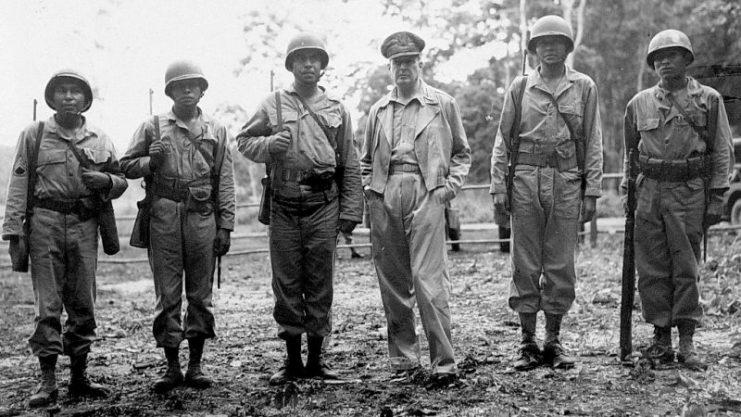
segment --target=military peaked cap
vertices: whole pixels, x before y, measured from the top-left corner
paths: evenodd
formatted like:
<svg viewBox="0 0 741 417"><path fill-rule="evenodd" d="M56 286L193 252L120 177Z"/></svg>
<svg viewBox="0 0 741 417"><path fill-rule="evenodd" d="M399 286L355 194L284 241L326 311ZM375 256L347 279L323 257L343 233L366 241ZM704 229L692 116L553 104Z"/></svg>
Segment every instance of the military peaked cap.
<svg viewBox="0 0 741 417"><path fill-rule="evenodd" d="M425 41L415 34L405 31L401 31L390 35L384 40L381 46L381 52L384 57L388 59L392 59L405 56L418 56L425 47Z"/></svg>

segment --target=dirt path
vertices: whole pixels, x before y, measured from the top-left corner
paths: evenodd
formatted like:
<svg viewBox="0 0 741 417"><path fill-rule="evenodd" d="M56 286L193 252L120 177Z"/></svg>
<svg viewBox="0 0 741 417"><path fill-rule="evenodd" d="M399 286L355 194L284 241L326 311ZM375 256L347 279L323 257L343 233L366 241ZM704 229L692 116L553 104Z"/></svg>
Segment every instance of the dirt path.
<svg viewBox="0 0 741 417"><path fill-rule="evenodd" d="M509 265L507 258L492 248L469 246L463 252L450 254L453 295L453 335L462 376L459 384L443 389L425 389L422 375L411 381L393 381L387 367L385 325L375 273L369 259L350 260L346 250L340 252L335 287L334 332L328 346L328 360L347 380L335 385L307 379L278 388L268 386L267 379L283 360L283 345L275 337L267 255L228 257L224 262L224 283L215 296L219 339L207 345L205 357L207 370L219 383L204 392L182 387L164 396L150 392L151 381L163 370L164 361L151 336L153 292L147 265L101 265L97 308L100 341L94 347L90 370L95 379L112 387L112 397L97 401L78 401L67 398L68 359L61 358L61 385L58 416L149 416L172 415L207 416L413 416L678 415L694 404L712 415L741 415L741 361L732 346L741 323L741 269L734 235L711 238L711 259L703 272L704 327L698 331L698 346L712 365L705 374L673 368L654 370L621 366L617 359L620 252L621 236L604 235L597 249L584 248L578 255L579 285L576 304L565 320L562 342L579 360L577 368L561 372L542 367L527 373L515 372L509 365L520 337L516 317L506 305ZM36 359L27 352L26 339L32 330L33 300L28 277L3 271L0 276L0 334L0 416L29 414L24 401L35 385ZM649 339L650 327L640 322L640 310L634 310L636 349ZM542 315L537 336L543 339ZM187 363L187 350L183 348L182 360ZM423 353L428 348L422 335Z"/></svg>

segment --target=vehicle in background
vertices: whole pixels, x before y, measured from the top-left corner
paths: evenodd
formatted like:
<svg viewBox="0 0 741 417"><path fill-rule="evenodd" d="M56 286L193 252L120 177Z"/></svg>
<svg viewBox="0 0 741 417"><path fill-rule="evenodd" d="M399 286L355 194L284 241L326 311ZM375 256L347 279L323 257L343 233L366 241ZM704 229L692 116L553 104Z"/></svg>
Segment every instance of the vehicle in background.
<svg viewBox="0 0 741 417"><path fill-rule="evenodd" d="M741 225L741 65L713 65L711 66L698 66L691 69L692 76L700 82L714 88L722 94L731 127L735 156L733 171L731 175L731 182L729 191L724 195L725 208L724 219L735 225Z"/></svg>

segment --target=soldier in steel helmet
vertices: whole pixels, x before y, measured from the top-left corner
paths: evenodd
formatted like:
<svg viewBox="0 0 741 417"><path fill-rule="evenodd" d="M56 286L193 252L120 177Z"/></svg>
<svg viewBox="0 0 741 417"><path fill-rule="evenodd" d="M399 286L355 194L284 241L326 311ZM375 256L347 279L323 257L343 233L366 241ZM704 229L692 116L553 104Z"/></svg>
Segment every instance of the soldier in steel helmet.
<svg viewBox="0 0 741 417"><path fill-rule="evenodd" d="M192 61L178 60L169 65L165 74L165 94L174 101L170 111L146 120L135 131L128 150L121 160L122 169L129 179L145 178L151 199L149 206L150 219L148 252L155 283L156 307L153 330L157 346L163 348L167 361L167 370L152 386L156 392L166 392L183 383L196 389L212 386L213 380L203 372L202 359L205 340L215 337L212 293L215 259L226 254L230 246L230 234L234 227L235 199L232 156L228 145L229 135L225 127L202 111L198 104L209 85L200 67ZM188 340L189 360L186 375L182 374L178 353L183 338ZM184 322L181 318L183 285L187 301Z"/></svg>
<svg viewBox="0 0 741 417"><path fill-rule="evenodd" d="M414 304L418 303L421 320L429 345L432 373L429 384L445 386L457 379L457 367L452 343L449 306L450 284L445 243L445 206L461 189L470 168L471 154L457 103L453 97L426 84L421 76L422 65L420 55L425 45L425 41L414 33L404 31L390 34L381 44L381 54L386 57L395 87L371 107L360 160L364 190L370 214L372 252L388 326L388 344L391 368L397 378L409 378L420 368L420 348L415 328Z"/></svg>
<svg viewBox="0 0 741 417"><path fill-rule="evenodd" d="M527 45L528 51L538 57L539 65L533 73L516 79L507 91L493 150L491 168L492 183L490 191L497 214L511 215L512 223L511 263L513 273L509 296L509 305L519 316L522 333L518 356L513 365L516 370L528 370L544 364L557 368L572 368L576 360L567 354L559 340L562 318L569 310L575 297L575 253L579 223L590 221L595 214L596 200L601 195L602 163L602 140L597 89L591 78L567 66L565 60L574 47L571 28L562 17L545 15L534 23ZM541 352L535 338L538 311L544 311L546 338ZM516 164L512 181L511 202L507 195L508 162Z"/></svg>
<svg viewBox="0 0 741 417"><path fill-rule="evenodd" d="M45 406L55 401L58 395L56 368L58 354L70 355L69 393L73 395L106 396L108 391L101 385L90 381L86 373L87 359L95 335L96 323L94 311L95 293L95 278L98 249L98 222L96 214L102 202L117 198L126 190L127 184L118 167L118 162L112 141L102 130L90 124L82 114L92 106L93 96L89 82L78 71L64 70L53 75L46 85L44 96L47 103L56 113L45 122L35 122L20 133L8 191L2 238L10 241L10 254L15 264L26 243L30 252L32 281L36 306L35 327L29 342L32 351L39 359L41 371L40 384L28 403L33 407ZM24 236L23 220L30 221L30 236ZM75 156L75 151L86 156L90 165L84 164ZM63 332L60 318L63 307L67 314Z"/></svg>
<svg viewBox="0 0 741 417"><path fill-rule="evenodd" d="M292 73L294 80L290 86L278 90L264 99L237 137L239 151L252 161L265 164L272 183L271 194L266 196L272 202L269 217L269 242L272 271L272 286L275 299L273 315L278 325L278 337L285 341L287 354L284 364L270 379L270 384L280 384L297 377L338 378L337 374L322 360L322 344L331 331L331 309L333 297L333 276L338 232L349 234L362 219L363 204L357 156L353 142L353 131L349 113L337 96L318 85L330 61L323 41L315 35L303 33L296 36L289 42L285 59L285 68ZM308 355L305 367L301 356L302 333L307 333Z"/></svg>
<svg viewBox="0 0 741 417"><path fill-rule="evenodd" d="M682 366L696 370L704 370L706 365L694 349L693 338L696 326L702 316L698 289L701 243L706 227L719 222L723 209L723 194L729 187L728 175L732 158L731 133L722 98L718 92L687 75L686 68L695 60L689 37L677 30L665 30L656 34L648 44L647 63L659 77L658 84L636 94L627 105L624 119L625 161L625 178L629 175L627 150L634 149L635 161L639 173L636 180L635 247L638 287L644 319L654 326L654 338L645 353L660 363L673 363L675 355L672 345L671 327L677 326L679 335L679 351L675 357ZM626 179L620 186L627 189Z"/></svg>

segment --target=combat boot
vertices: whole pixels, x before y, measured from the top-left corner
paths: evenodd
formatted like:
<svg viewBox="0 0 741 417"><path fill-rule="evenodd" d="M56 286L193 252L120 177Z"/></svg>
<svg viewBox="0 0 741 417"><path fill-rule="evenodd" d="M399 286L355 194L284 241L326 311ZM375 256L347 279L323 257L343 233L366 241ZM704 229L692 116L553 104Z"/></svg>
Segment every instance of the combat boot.
<svg viewBox="0 0 741 417"><path fill-rule="evenodd" d="M688 369L698 371L705 371L708 365L704 363L694 349L693 338L696 325L695 321L691 320L679 320L677 323L679 334L679 351L677 354L677 360L682 366Z"/></svg>
<svg viewBox="0 0 741 417"><path fill-rule="evenodd" d="M68 388L68 391L71 396L106 397L110 394L103 385L92 382L88 377L86 372L87 366L87 353L70 357L70 380Z"/></svg>
<svg viewBox="0 0 741 417"><path fill-rule="evenodd" d="M269 380L269 385L280 385L292 379L303 377L304 373L304 367L301 355L301 335L290 335L285 338L286 342L287 356L283 364L276 373L271 376Z"/></svg>
<svg viewBox="0 0 741 417"><path fill-rule="evenodd" d="M201 362L205 341L203 338L194 338L188 339L189 349L189 359L188 368L184 380L186 385L194 388L201 389L212 387L213 380L203 373Z"/></svg>
<svg viewBox="0 0 741 417"><path fill-rule="evenodd" d="M543 351L544 362L551 365L553 368L562 369L568 369L574 367L575 363L575 359L566 353L559 340L560 331L563 315L545 313L546 321L546 338Z"/></svg>
<svg viewBox="0 0 741 417"><path fill-rule="evenodd" d="M322 347L324 339L323 337L311 336L307 336L308 354L306 367L304 371L304 376L309 378L316 377L323 379L329 379L336 380L340 377L322 360Z"/></svg>
<svg viewBox="0 0 741 417"><path fill-rule="evenodd" d="M524 371L533 369L539 366L542 360L542 354L535 339L535 333L537 318L537 313L519 313L522 332L522 337L520 347L518 352L519 356L514 363L514 368L519 371Z"/></svg>
<svg viewBox="0 0 741 417"><path fill-rule="evenodd" d="M675 353L672 347L671 330L671 326L661 327L654 324L654 335L652 343L643 354L656 363L663 364L670 364L674 362Z"/></svg>
<svg viewBox="0 0 741 417"><path fill-rule="evenodd" d="M52 355L48 356L39 356L39 360L41 373L39 383L34 394L29 399L28 407L43 407L53 403L56 401L58 394L58 389L56 377L56 369L57 355Z"/></svg>
<svg viewBox="0 0 741 417"><path fill-rule="evenodd" d="M164 375L156 380L153 386L153 391L160 393L164 393L169 391L183 383L184 378L180 368L179 355L179 347L165 347L164 349L168 364L167 369Z"/></svg>

